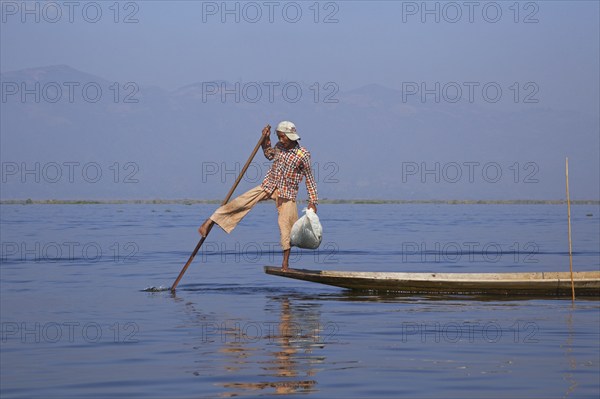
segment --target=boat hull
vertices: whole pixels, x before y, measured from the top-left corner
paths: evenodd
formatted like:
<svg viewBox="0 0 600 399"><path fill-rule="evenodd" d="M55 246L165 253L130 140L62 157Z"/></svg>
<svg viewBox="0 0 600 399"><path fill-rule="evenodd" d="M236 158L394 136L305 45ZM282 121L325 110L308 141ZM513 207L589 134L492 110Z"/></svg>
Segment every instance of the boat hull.
<svg viewBox="0 0 600 399"><path fill-rule="evenodd" d="M430 293L443 294L504 295L563 296L571 296L571 276L569 272L538 272L516 273L406 273L372 272L327 271L300 269L289 269L283 272L280 267L266 266L264 271L268 274L340 287L354 290L369 291L379 291L412 294L426 294ZM574 284L576 296L589 296L600 297L600 271L574 272Z"/></svg>

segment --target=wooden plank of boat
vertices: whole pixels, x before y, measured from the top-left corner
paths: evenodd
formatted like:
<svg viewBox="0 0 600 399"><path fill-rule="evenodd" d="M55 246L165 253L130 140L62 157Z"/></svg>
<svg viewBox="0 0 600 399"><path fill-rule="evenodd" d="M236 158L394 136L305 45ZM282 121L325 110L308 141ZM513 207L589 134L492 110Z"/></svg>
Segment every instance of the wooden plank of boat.
<svg viewBox="0 0 600 399"><path fill-rule="evenodd" d="M283 272L280 267L266 266L264 271L268 274L357 290L380 291L417 294L429 293L450 294L530 295L553 296L571 296L571 279L570 272L532 272L510 273L421 273L399 272L368 272L330 271L299 269L289 269ZM577 296L593 296L600 297L600 271L574 272L574 283Z"/></svg>

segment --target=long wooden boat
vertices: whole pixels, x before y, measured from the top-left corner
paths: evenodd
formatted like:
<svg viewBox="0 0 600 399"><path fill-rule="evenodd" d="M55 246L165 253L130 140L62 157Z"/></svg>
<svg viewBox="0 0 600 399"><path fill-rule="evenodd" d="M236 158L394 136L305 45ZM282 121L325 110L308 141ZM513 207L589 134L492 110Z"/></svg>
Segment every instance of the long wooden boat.
<svg viewBox="0 0 600 399"><path fill-rule="evenodd" d="M421 273L399 272L364 272L291 269L284 271L279 267L265 266L265 273L289 278L308 281L356 290L379 291L412 294L469 294L494 295L571 296L571 277L570 272L532 272L510 273ZM591 296L600 297L600 271L582 271L573 273L576 296Z"/></svg>

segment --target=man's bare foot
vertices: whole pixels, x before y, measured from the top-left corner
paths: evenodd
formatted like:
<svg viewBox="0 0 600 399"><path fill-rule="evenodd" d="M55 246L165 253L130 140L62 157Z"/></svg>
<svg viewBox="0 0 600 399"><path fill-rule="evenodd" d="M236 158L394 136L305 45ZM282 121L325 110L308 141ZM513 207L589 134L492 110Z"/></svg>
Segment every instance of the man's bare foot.
<svg viewBox="0 0 600 399"><path fill-rule="evenodd" d="M211 224L213 221L209 218L202 224L198 230L199 234L203 237L206 237L208 233L208 229Z"/></svg>
<svg viewBox="0 0 600 399"><path fill-rule="evenodd" d="M284 265L283 263L281 268L283 272L284 271L288 271L288 265L286 264Z"/></svg>

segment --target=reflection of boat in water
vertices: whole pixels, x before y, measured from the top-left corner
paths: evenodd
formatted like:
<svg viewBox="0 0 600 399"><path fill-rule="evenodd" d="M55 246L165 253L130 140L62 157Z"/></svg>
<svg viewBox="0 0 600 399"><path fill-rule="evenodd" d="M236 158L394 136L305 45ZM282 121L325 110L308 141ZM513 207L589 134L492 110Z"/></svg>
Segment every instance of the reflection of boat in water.
<svg viewBox="0 0 600 399"><path fill-rule="evenodd" d="M571 296L571 272L537 272L515 273L420 273L398 272L363 272L292 269L285 271L278 267L264 266L267 274L308 281L355 290L393 292L407 294L470 294L503 295L562 296ZM573 272L575 292L577 296L587 296L600 297L600 271Z"/></svg>

